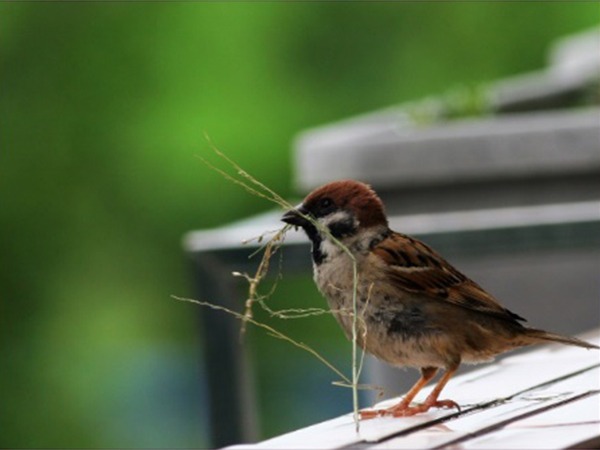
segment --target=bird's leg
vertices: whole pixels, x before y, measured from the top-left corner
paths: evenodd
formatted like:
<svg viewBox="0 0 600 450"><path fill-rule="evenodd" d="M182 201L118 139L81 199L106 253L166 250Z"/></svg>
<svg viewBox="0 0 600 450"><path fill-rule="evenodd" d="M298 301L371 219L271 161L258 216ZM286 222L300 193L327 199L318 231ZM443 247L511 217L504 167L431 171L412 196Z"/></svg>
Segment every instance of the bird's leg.
<svg viewBox="0 0 600 450"><path fill-rule="evenodd" d="M396 416L400 416L402 411L408 410L410 404L414 398L421 390L435 375L438 369L434 367L421 368L421 377L412 387L409 391L399 403L389 408L383 409L359 411L361 419L368 419L389 414Z"/></svg>
<svg viewBox="0 0 600 450"><path fill-rule="evenodd" d="M434 388L427 397L424 403L412 407L408 407L391 411L394 417L406 416L410 416L428 411L431 407L444 408L456 408L460 413L460 408L458 404L451 400L438 400L439 395L446 384L456 371L458 368L458 364L452 367L447 369Z"/></svg>

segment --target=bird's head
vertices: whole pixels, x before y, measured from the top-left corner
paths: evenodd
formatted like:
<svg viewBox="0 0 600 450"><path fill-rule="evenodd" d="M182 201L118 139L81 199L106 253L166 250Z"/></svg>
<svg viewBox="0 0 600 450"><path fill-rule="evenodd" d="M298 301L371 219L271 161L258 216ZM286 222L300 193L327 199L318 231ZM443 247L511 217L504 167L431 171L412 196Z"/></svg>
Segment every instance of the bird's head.
<svg viewBox="0 0 600 450"><path fill-rule="evenodd" d="M326 229L337 239L343 241L349 237L353 237L362 231L377 227L387 229L388 224L384 209L383 203L371 187L366 184L352 180L342 180L329 183L316 189L307 196L301 204L283 215L282 221L303 228L311 240L315 242L314 238L318 236L319 240L327 238L307 217L309 217Z"/></svg>

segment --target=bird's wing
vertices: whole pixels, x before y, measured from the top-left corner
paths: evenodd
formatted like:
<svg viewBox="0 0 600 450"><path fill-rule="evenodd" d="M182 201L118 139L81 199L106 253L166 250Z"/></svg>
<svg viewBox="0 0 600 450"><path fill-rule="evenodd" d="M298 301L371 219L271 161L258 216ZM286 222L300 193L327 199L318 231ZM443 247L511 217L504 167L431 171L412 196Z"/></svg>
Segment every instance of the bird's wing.
<svg viewBox="0 0 600 450"><path fill-rule="evenodd" d="M448 302L455 305L503 319L525 321L525 319L503 307L498 301L477 284L471 280L455 268L440 255L421 241L399 233L392 233L389 237L382 241L373 249L373 253L383 260L388 270L388 275L397 288L430 298Z"/></svg>

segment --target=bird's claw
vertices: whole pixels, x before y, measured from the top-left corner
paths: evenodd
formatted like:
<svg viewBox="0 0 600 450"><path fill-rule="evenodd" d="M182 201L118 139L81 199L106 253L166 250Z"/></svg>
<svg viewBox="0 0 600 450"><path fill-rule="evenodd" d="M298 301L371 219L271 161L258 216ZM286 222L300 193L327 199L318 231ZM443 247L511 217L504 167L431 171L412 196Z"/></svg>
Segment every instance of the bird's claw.
<svg viewBox="0 0 600 450"><path fill-rule="evenodd" d="M425 403L419 404L415 406L411 406L401 403L392 407L384 409L363 410L359 412L360 418L362 420L367 420L379 417L389 416L394 417L407 417L426 412L431 408L445 408L449 409L456 408L460 413L461 411L460 406L455 402L451 400L443 400L427 401L426 399Z"/></svg>
<svg viewBox="0 0 600 450"><path fill-rule="evenodd" d="M402 408L393 408L390 412L393 417L407 417L426 412L433 408L444 408L451 409L456 408L460 412L461 410L459 405L455 402L451 400L437 400L435 401L426 401L422 404L419 404L415 406L406 407Z"/></svg>

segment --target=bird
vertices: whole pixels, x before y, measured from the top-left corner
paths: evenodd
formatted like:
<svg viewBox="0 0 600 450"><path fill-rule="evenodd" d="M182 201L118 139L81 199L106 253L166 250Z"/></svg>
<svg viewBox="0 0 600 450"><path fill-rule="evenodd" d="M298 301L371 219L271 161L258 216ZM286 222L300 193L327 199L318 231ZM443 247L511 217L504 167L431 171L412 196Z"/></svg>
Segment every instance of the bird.
<svg viewBox="0 0 600 450"><path fill-rule="evenodd" d="M413 237L390 229L383 202L372 188L363 182L348 179L331 182L315 189L297 206L284 213L281 220L287 224L302 229L310 240L314 281L347 338L352 339L354 301L359 319L356 336L357 344L366 352L393 366L420 369L420 378L397 404L387 408L360 410L361 420L383 416L404 417L426 412L433 408L461 408L454 400L439 400L440 393L462 363L474 364L491 361L499 354L525 346L555 342L591 349L600 347L579 339L529 327L523 324L526 319L502 306L498 300L451 264L427 244ZM422 404L412 404L414 399L424 386L432 380L440 370L444 372Z"/></svg>

